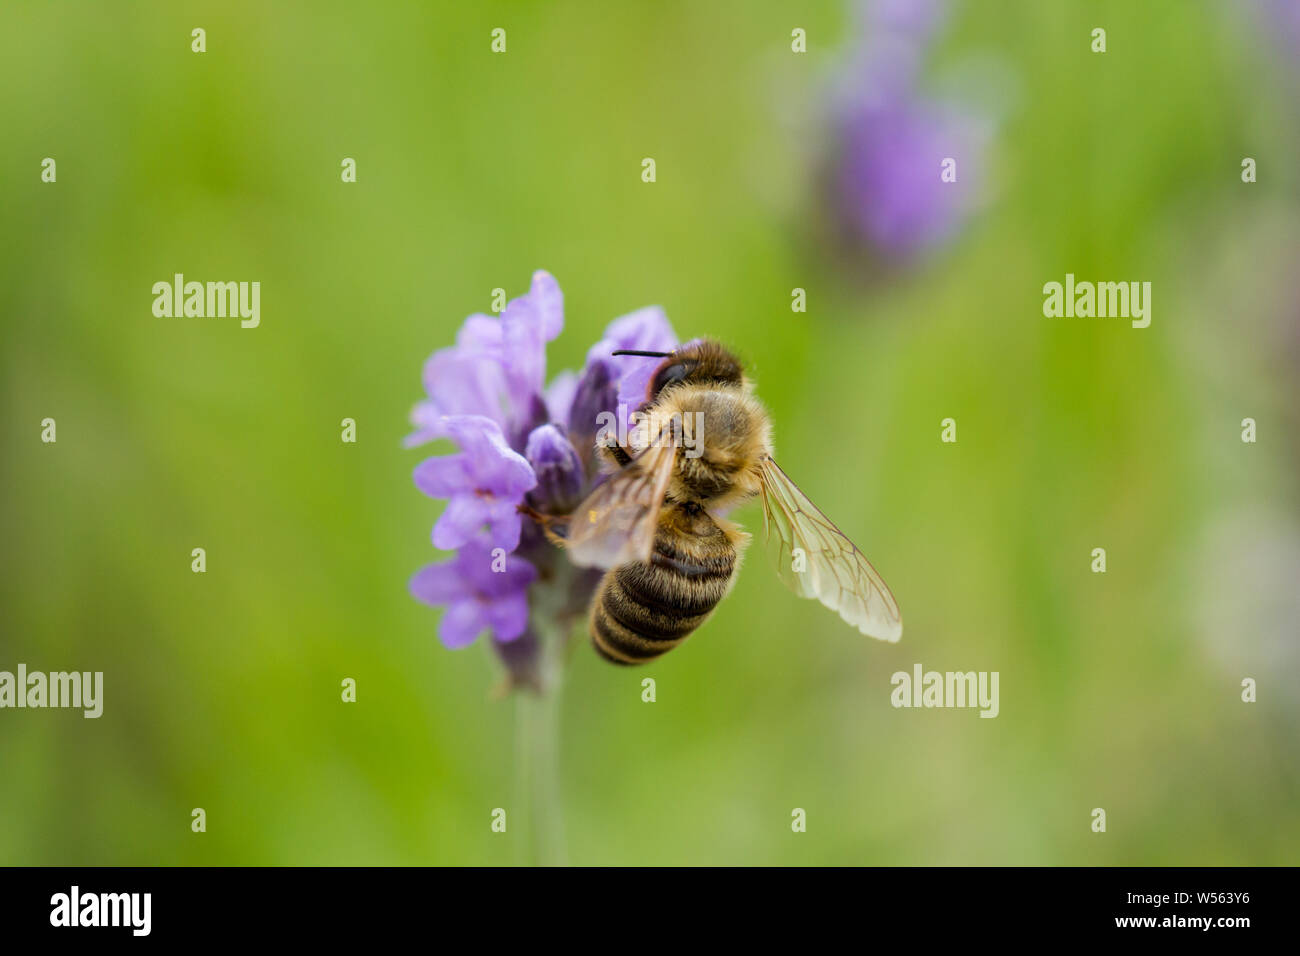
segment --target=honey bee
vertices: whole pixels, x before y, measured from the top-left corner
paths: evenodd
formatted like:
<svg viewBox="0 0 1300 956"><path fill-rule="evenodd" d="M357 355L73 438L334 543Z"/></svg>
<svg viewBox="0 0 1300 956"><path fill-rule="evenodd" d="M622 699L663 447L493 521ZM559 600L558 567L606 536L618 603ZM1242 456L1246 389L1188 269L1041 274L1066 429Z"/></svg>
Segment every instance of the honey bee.
<svg viewBox="0 0 1300 956"><path fill-rule="evenodd" d="M547 535L566 548L574 564L606 570L590 606L589 629L596 652L618 665L644 664L676 647L704 623L731 588L751 536L722 516L746 500L762 496L765 532L776 553L779 574L800 597L815 598L865 635L892 642L902 635L901 615L893 595L860 550L804 495L772 458L770 421L736 357L715 341L701 340L669 353L626 350L613 353L661 357L640 410L642 425L623 442L607 433L597 439L597 450L611 473L568 518L563 533ZM693 456L682 438L695 438Z"/></svg>

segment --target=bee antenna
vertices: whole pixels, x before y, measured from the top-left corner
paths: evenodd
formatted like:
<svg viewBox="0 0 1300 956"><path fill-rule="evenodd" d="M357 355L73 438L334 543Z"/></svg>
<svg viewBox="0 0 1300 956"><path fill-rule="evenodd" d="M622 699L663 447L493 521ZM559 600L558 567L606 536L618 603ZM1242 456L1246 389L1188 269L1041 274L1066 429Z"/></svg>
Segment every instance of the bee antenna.
<svg viewBox="0 0 1300 956"><path fill-rule="evenodd" d="M611 355L627 355L651 357L667 357L673 353L668 352L640 350L623 349L613 351Z"/></svg>

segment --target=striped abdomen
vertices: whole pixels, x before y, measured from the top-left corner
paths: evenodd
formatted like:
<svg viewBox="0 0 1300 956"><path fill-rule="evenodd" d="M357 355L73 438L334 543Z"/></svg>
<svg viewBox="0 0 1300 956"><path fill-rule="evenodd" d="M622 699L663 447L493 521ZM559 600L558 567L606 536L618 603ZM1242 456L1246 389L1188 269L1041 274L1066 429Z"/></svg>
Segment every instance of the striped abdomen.
<svg viewBox="0 0 1300 956"><path fill-rule="evenodd" d="M739 533L721 529L705 511L669 502L663 509L650 562L622 565L607 572L592 603L590 625L593 644L600 655L613 663L626 665L650 662L679 644L705 621L730 588L737 568Z"/></svg>

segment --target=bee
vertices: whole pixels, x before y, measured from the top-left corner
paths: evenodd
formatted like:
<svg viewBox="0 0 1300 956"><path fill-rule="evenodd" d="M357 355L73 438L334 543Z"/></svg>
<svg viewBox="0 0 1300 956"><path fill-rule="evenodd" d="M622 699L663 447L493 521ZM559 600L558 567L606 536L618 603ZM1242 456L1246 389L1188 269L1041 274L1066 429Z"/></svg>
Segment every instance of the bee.
<svg viewBox="0 0 1300 956"><path fill-rule="evenodd" d="M770 417L756 398L739 360L719 343L701 339L670 353L623 350L613 353L660 357L638 416L642 424L622 441L607 431L597 439L597 450L610 474L567 519L564 535L547 535L565 548L574 564L606 570L589 608L589 631L597 654L616 665L646 664L679 645L709 618L733 585L750 536L723 515L756 496L763 500L765 533L776 555L779 575L800 597L816 599L866 635L894 643L902 634L901 614L889 589L858 548L809 499L773 460Z"/></svg>

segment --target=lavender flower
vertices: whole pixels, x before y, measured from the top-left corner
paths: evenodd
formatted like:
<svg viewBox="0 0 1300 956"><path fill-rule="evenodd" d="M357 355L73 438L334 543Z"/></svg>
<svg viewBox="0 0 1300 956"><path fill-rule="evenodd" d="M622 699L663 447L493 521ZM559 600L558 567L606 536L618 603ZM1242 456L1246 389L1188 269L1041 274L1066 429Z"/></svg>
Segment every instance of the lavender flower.
<svg viewBox="0 0 1300 956"><path fill-rule="evenodd" d="M427 459L415 469L414 480L417 487L431 497L448 499L447 507L432 530L433 545L444 550L459 548L471 541L483 526L488 526L491 546L513 551L519 544L521 522L518 507L527 492L537 485L537 478L528 460L508 447L496 422L483 415L444 416L433 428L461 444L461 453Z"/></svg>
<svg viewBox="0 0 1300 956"><path fill-rule="evenodd" d="M599 418L625 404L631 412L643 402L655 359L611 356L617 348L670 351L678 342L662 310L652 306L614 320L589 352L582 373L562 372L547 385L545 346L563 330L563 298L558 284L546 271L534 273L529 293L509 302L500 318L479 314L467 317L453 346L437 350L424 365L425 398L411 411L415 432L405 440L410 448L444 437L456 443L459 451L425 460L414 469L414 483L425 494L448 501L432 532L434 546L457 553L448 561L425 566L410 579L411 593L422 602L445 608L439 627L440 640L451 649L467 646L486 630L507 671L510 686L543 689L547 679L541 660L550 642L563 641L586 610L601 574L571 566L522 509L541 515L567 515L602 478L593 448Z"/></svg>
<svg viewBox="0 0 1300 956"><path fill-rule="evenodd" d="M852 253L864 252L893 263L907 263L953 236L968 215L980 180L987 119L924 95L919 88L921 65L927 48L946 12L944 0L870 0L860 5L860 38L835 98L832 121L836 143L827 186L832 215ZM943 182L940 175L943 161L957 159L957 181Z"/></svg>
<svg viewBox="0 0 1300 956"><path fill-rule="evenodd" d="M440 638L446 646L452 649L469 646L484 629L490 629L497 641L510 642L520 637L526 629L528 613L526 591L537 575L535 568L521 558L506 555L495 560L487 545L478 539L472 539L463 545L451 561L425 566L411 579L410 588L415 598L434 606L447 606L439 627Z"/></svg>
<svg viewBox="0 0 1300 956"><path fill-rule="evenodd" d="M585 482L584 465L577 452L560 427L548 424L539 427L530 434L525 449L526 459L536 477L535 487L528 497L530 505L543 514L567 514L580 502Z"/></svg>
<svg viewBox="0 0 1300 956"><path fill-rule="evenodd" d="M417 405L411 417L418 430L405 441L409 448L441 436L439 421L447 416L462 414L485 416L495 421L512 443L548 417L541 386L545 373L545 344L558 336L563 326L563 299L557 283L547 272L537 271L528 294L509 302L500 319L478 313L467 318L460 331L455 346L439 350L426 362L423 379L428 398Z"/></svg>

